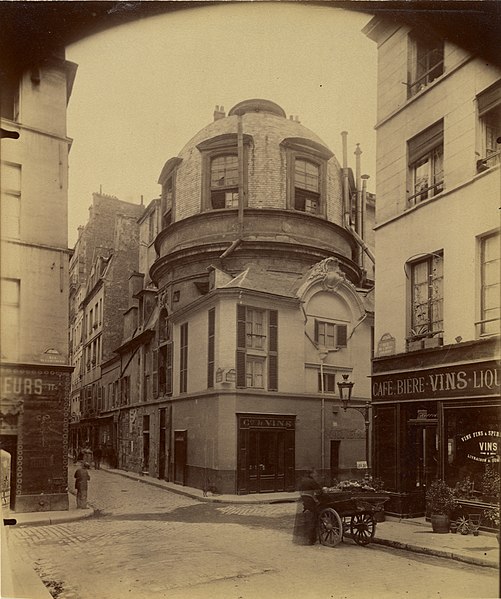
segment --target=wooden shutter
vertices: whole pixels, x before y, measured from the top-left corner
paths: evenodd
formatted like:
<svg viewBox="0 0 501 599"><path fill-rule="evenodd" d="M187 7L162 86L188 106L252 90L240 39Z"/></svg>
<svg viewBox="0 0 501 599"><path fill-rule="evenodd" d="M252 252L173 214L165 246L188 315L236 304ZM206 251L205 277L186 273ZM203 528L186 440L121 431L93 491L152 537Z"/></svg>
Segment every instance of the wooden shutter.
<svg viewBox="0 0 501 599"><path fill-rule="evenodd" d="M319 324L318 320L314 320L314 340L317 344L318 343L319 335Z"/></svg>
<svg viewBox="0 0 501 599"><path fill-rule="evenodd" d="M236 343L237 347L236 352L236 388L246 388L246 306L239 304L237 306L237 338Z"/></svg>
<svg viewBox="0 0 501 599"><path fill-rule="evenodd" d="M165 379L166 395L172 396L173 390L173 342L168 342L165 347L166 356L165 361L165 366L166 372Z"/></svg>
<svg viewBox="0 0 501 599"><path fill-rule="evenodd" d="M157 349L152 351L152 375L153 397L158 399L159 393L158 369L159 353Z"/></svg>
<svg viewBox="0 0 501 599"><path fill-rule="evenodd" d="M341 324L336 324L336 346L339 347L346 347L347 345L347 325Z"/></svg>
<svg viewBox="0 0 501 599"><path fill-rule="evenodd" d="M214 370L215 348L215 309L213 308L208 311L208 353L207 376L207 388L214 388Z"/></svg>
<svg viewBox="0 0 501 599"><path fill-rule="evenodd" d="M278 313L275 309L268 312L269 320L269 337L268 360L268 390L273 391L278 391Z"/></svg>

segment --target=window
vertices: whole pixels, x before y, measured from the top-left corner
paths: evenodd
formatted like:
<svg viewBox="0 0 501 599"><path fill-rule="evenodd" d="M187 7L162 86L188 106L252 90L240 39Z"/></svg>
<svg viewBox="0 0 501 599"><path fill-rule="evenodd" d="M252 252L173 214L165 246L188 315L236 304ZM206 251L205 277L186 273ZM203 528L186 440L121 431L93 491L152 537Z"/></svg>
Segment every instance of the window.
<svg viewBox="0 0 501 599"><path fill-rule="evenodd" d="M165 164L160 175L158 182L162 187L161 202L161 212L162 228L169 226L174 220L175 204L176 178L177 170L182 161L179 157L170 158Z"/></svg>
<svg viewBox="0 0 501 599"><path fill-rule="evenodd" d="M157 233L156 220L157 215L155 210L153 210L150 214L148 218L148 242L151 243L155 238Z"/></svg>
<svg viewBox="0 0 501 599"><path fill-rule="evenodd" d="M408 76L408 96L409 98L428 86L444 72L444 45L443 41L421 35L412 34L410 38L409 67Z"/></svg>
<svg viewBox="0 0 501 599"><path fill-rule="evenodd" d="M320 206L320 168L318 165L306 160L300 159L295 159L294 182L294 209L314 214L318 214Z"/></svg>
<svg viewBox="0 0 501 599"><path fill-rule="evenodd" d="M501 285L500 284L500 254L501 250L500 245L500 233L487 236L481 240L481 296L480 300L481 308L480 334L494 334L499 333Z"/></svg>
<svg viewBox="0 0 501 599"><path fill-rule="evenodd" d="M410 189L408 201L411 206L426 200L438 194L444 189L443 162L443 121L440 121L422 132L408 141L408 159L410 183Z"/></svg>
<svg viewBox="0 0 501 599"><path fill-rule="evenodd" d="M477 162L477 170L480 172L500 163L501 147L498 141L501 137L501 79L480 94L477 99L480 124L480 141L479 150L480 158Z"/></svg>
<svg viewBox="0 0 501 599"><path fill-rule="evenodd" d="M19 117L19 82L17 79L13 80L8 80L4 77L2 80L2 95L0 105L0 116L13 121L17 121Z"/></svg>
<svg viewBox="0 0 501 599"><path fill-rule="evenodd" d="M287 208L320 216L326 216L327 180L327 161L334 155L328 149L316 142L302 138L288 138L280 142L285 151L287 166Z"/></svg>
<svg viewBox="0 0 501 599"><path fill-rule="evenodd" d="M331 348L347 347L347 325L344 324L315 320L315 342L320 346Z"/></svg>
<svg viewBox="0 0 501 599"><path fill-rule="evenodd" d="M247 388L253 388L264 389L264 358L248 355L246 361L246 384Z"/></svg>
<svg viewBox="0 0 501 599"><path fill-rule="evenodd" d="M263 350L265 346L266 336L263 329L264 323L264 310L255 309L251 308L247 308L246 313L246 347Z"/></svg>
<svg viewBox="0 0 501 599"><path fill-rule="evenodd" d="M274 310L264 310L238 304L237 309L237 341L236 364L236 384L238 388L250 387L255 388L266 388L265 382L267 379L267 387L269 391L278 391L278 312Z"/></svg>
<svg viewBox="0 0 501 599"><path fill-rule="evenodd" d="M121 378L121 391L120 404L123 405L128 405L130 398L130 376L125 376Z"/></svg>
<svg viewBox="0 0 501 599"><path fill-rule="evenodd" d="M180 393L187 392L188 360L188 323L183 323L180 328Z"/></svg>
<svg viewBox="0 0 501 599"><path fill-rule="evenodd" d="M21 165L5 162L1 162L1 174L0 178L1 186L1 234L2 238L10 238L19 239L20 235L21 185Z"/></svg>
<svg viewBox="0 0 501 599"><path fill-rule="evenodd" d="M238 186L239 182L238 163L238 156L234 154L218 156L211 160L210 175L210 189L211 205L212 209L231 208L238 207Z"/></svg>
<svg viewBox="0 0 501 599"><path fill-rule="evenodd" d="M19 336L20 314L20 280L16 279L2 278L0 282L1 305L0 308L1 315L0 324L1 352L3 359L12 360L17 360L19 357Z"/></svg>
<svg viewBox="0 0 501 599"><path fill-rule="evenodd" d="M237 208L239 204L239 184L240 180L238 148L238 140L236 132L221 135L198 144L197 148L202 153L202 210L209 210L231 208ZM246 207L247 199L248 158L249 148L252 142L252 136L243 134L243 154L242 159L243 171L242 175L243 187L242 205Z"/></svg>
<svg viewBox="0 0 501 599"><path fill-rule="evenodd" d="M336 393L335 384L335 373L323 373L323 390L322 387L322 377L320 372L318 372L318 391L328 393Z"/></svg>
<svg viewBox="0 0 501 599"><path fill-rule="evenodd" d="M443 256L439 254L432 254L421 260L410 264L411 274L411 339L418 339L437 335L441 338L443 331Z"/></svg>

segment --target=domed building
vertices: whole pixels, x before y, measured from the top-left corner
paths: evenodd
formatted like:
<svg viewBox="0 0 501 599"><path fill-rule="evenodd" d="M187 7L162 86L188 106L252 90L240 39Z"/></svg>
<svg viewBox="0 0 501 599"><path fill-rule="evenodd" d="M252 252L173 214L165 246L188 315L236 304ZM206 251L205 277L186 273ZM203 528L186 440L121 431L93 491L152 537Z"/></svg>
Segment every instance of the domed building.
<svg viewBox="0 0 501 599"><path fill-rule="evenodd" d="M140 325L120 350L126 353L141 334L145 343L140 405L134 406L134 426L123 426L118 436L130 440L125 447L143 445L141 464L132 452L121 464L183 485L225 493L239 494L293 490L305 470L315 465L328 485L335 478L353 477L368 455L364 417L355 410L341 410L336 385L348 374L354 384L351 403L362 408L371 395L369 382L373 320L372 301L372 264L362 254L372 255L362 232L372 230L374 199L361 187L357 168L358 190L351 169L341 165L322 140L274 102L259 99L240 102L225 115L223 107L216 107L214 121L193 137L176 157L168 159L160 175L161 198L152 202L140 221L143 277L142 290L133 285Z"/></svg>

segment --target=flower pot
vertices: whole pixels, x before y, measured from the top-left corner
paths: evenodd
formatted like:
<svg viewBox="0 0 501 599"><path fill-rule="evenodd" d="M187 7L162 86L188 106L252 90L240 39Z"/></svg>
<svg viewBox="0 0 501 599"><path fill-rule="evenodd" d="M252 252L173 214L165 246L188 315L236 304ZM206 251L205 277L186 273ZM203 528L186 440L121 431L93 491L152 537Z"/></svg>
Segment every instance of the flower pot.
<svg viewBox="0 0 501 599"><path fill-rule="evenodd" d="M438 533L444 534L449 532L450 524L450 520L448 515L438 514L431 514L431 520L432 528L433 532Z"/></svg>

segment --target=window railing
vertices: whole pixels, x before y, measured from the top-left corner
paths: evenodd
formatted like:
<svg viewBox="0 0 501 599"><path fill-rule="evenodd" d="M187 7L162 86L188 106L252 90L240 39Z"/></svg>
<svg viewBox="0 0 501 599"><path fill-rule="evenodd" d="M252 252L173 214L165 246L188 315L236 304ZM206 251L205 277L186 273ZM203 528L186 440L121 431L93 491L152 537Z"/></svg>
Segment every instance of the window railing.
<svg viewBox="0 0 501 599"><path fill-rule="evenodd" d="M477 172L480 173L485 171L501 162L501 150L496 152L488 153L487 156L481 159L477 160Z"/></svg>
<svg viewBox="0 0 501 599"><path fill-rule="evenodd" d="M418 78L412 82L408 83L408 89L409 97L413 96L426 87L441 75L443 74L444 68L444 62L445 61L441 60L431 67L422 75Z"/></svg>
<svg viewBox="0 0 501 599"><path fill-rule="evenodd" d="M408 196L407 201L413 206L436 195L444 190L444 181L442 180L435 184L424 188L410 196ZM424 198L420 197L424 195Z"/></svg>

